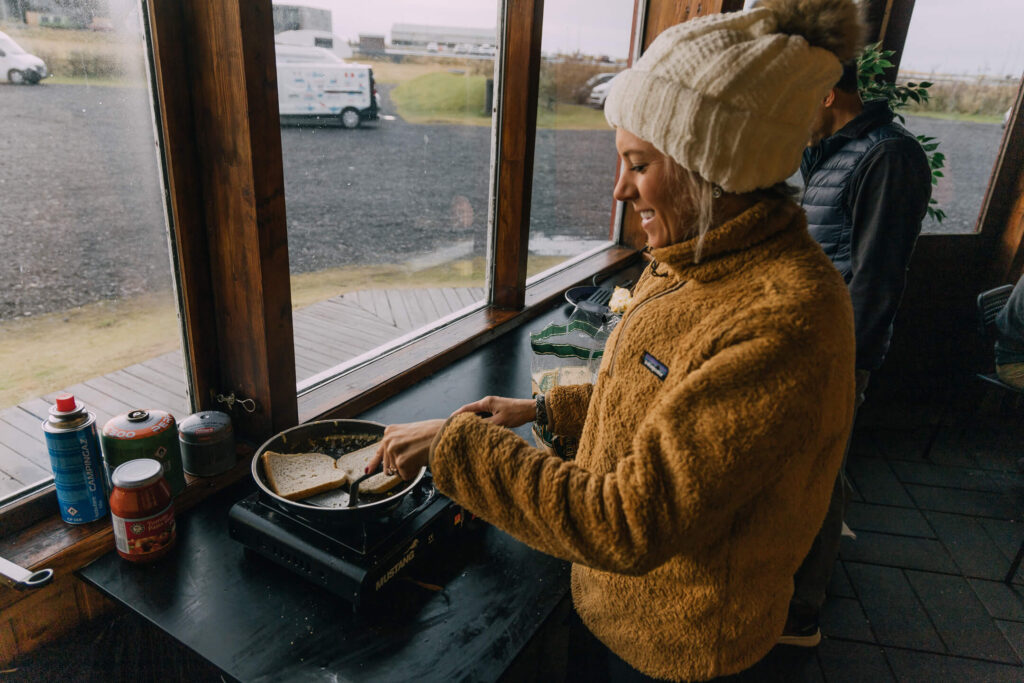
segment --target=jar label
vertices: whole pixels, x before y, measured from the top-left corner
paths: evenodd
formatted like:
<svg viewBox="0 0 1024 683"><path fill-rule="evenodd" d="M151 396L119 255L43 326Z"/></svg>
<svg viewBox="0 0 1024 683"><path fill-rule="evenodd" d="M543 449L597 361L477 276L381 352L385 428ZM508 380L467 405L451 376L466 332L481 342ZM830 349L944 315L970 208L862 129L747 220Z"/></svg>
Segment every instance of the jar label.
<svg viewBox="0 0 1024 683"><path fill-rule="evenodd" d="M173 503L160 512L150 516L141 518L127 519L112 514L113 526L116 547L120 552L141 558L158 551L171 544L175 537L175 523Z"/></svg>

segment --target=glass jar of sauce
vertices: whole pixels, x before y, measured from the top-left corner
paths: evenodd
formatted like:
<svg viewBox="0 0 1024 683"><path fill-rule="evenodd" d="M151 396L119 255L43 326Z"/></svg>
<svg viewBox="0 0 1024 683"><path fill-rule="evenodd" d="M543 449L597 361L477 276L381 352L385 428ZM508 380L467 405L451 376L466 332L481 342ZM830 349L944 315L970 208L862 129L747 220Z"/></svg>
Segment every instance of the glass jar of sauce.
<svg viewBox="0 0 1024 683"><path fill-rule="evenodd" d="M110 498L110 504L116 548L120 556L134 562L148 562L166 555L175 542L175 520L170 488L163 474L163 466L158 460L142 458L123 463L114 470L111 477L113 488Z"/></svg>

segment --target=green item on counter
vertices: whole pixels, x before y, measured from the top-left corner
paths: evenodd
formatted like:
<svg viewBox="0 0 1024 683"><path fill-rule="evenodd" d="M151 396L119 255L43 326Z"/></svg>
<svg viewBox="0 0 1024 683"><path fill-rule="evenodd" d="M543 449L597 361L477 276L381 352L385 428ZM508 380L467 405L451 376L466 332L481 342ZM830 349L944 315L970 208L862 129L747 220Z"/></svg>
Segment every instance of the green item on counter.
<svg viewBox="0 0 1024 683"><path fill-rule="evenodd" d="M185 487L184 473L175 419L170 413L158 410L135 410L113 417L104 426L101 436L101 443L105 464L108 474L113 472L116 467L131 460L142 458L151 458L159 461L163 465L164 473L173 495L179 494Z"/></svg>

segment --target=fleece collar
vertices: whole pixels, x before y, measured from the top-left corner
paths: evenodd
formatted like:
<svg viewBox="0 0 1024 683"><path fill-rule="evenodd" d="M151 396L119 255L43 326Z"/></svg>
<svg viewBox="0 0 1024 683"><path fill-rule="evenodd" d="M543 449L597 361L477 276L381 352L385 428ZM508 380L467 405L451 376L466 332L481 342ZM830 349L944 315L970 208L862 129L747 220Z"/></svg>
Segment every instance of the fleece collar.
<svg viewBox="0 0 1024 683"><path fill-rule="evenodd" d="M749 249L784 230L801 228L805 222L793 220L801 211L800 207L790 200L782 199L771 199L760 201L736 217L712 229L705 235L699 263L693 263L697 244L696 238L665 247L652 250L651 255L681 280L709 281L720 278L736 270L750 258Z"/></svg>

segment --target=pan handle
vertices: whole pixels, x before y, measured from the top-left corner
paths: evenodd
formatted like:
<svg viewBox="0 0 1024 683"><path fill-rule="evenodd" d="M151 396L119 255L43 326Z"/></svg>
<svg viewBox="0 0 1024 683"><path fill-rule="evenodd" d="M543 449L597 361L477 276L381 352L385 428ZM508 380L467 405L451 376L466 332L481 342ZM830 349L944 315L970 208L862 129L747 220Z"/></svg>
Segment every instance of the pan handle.
<svg viewBox="0 0 1024 683"><path fill-rule="evenodd" d="M383 471L383 462L376 469L361 476L350 485L349 490L348 508L354 508L358 507L358 501L359 487L361 483L370 478Z"/></svg>

